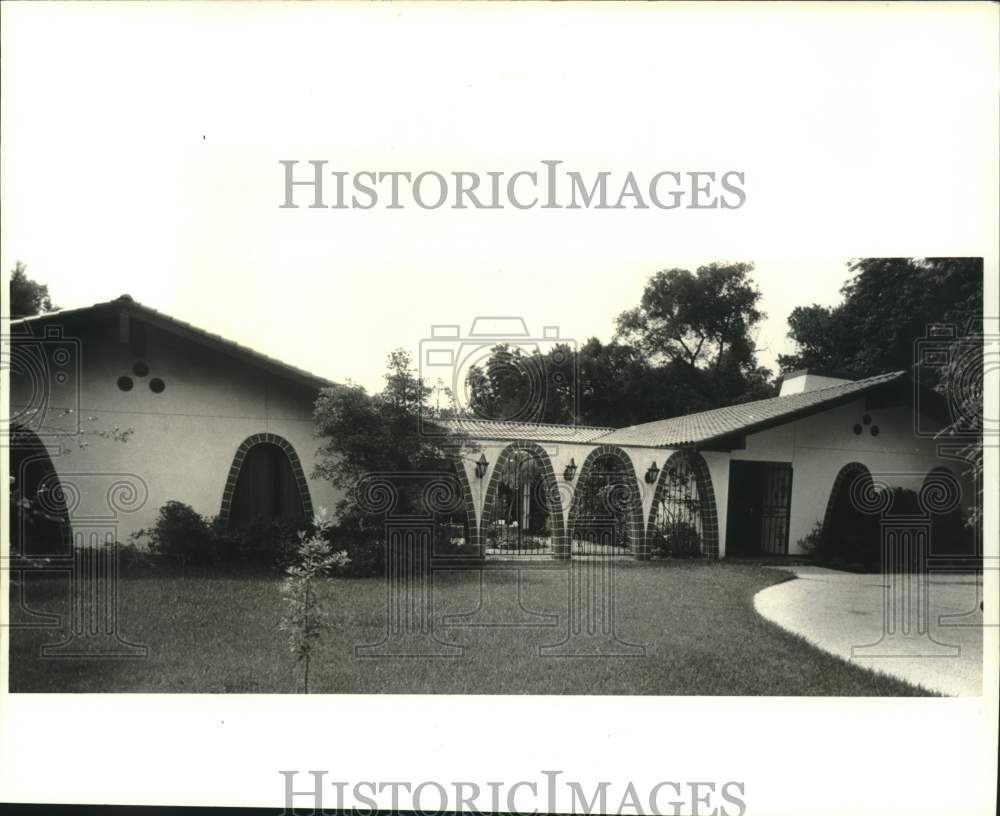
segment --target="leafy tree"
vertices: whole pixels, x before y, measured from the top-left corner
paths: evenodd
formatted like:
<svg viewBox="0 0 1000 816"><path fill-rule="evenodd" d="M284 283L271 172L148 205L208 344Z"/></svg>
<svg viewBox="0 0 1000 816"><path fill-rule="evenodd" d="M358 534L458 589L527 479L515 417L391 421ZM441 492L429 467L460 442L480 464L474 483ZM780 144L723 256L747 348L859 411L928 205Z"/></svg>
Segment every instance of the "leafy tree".
<svg viewBox="0 0 1000 816"><path fill-rule="evenodd" d="M474 366L467 375L468 408L474 416L486 419L530 422L571 423L577 420L577 382L573 349L567 344L557 344L543 354L536 349L529 353L505 343L499 343L493 347L484 366Z"/></svg>
<svg viewBox="0 0 1000 816"><path fill-rule="evenodd" d="M685 365L671 361L655 366L638 347L615 341L605 344L592 337L581 348L578 356L581 385L582 423L618 427L636 424L712 407L713 403L704 396L698 374Z"/></svg>
<svg viewBox="0 0 1000 816"><path fill-rule="evenodd" d="M753 267L751 263L714 264L698 267L696 273L681 269L662 270L653 275L645 287L639 306L623 313L617 318L617 338L635 345L654 361L671 361L685 364L693 368L705 368L718 371L725 365L750 366L754 364L755 346L750 332L765 316L757 307L761 294L750 277Z"/></svg>
<svg viewBox="0 0 1000 816"><path fill-rule="evenodd" d="M19 261L11 271L10 284L10 315L11 319L31 316L56 309L51 300L47 285L39 283L27 277L25 264Z"/></svg>
<svg viewBox="0 0 1000 816"><path fill-rule="evenodd" d="M682 269L662 270L653 275L644 289L639 306L622 313L617 319L617 339L636 348L654 365L669 366L672 381L679 390L669 413L661 412L651 419L718 407L739 401L773 395L769 370L757 367L754 330L765 316L758 306L761 294L751 277L753 263L713 263L698 268L695 273Z"/></svg>
<svg viewBox="0 0 1000 816"><path fill-rule="evenodd" d="M367 475L376 474L395 494L394 512L401 514L425 513L424 492L431 474L449 473L454 466L455 457L470 453L475 447L463 434L450 431L438 423L449 416L449 410L432 405L429 398L433 392L414 373L410 354L399 348L388 355L383 392L371 396L361 387L349 384L322 389L315 406L314 413L316 435L325 440L318 452L315 475L327 479L346 494L337 507L340 524L336 533L351 538L348 554L359 563L358 570L377 571L385 513L369 512L358 495L359 487Z"/></svg>
<svg viewBox="0 0 1000 816"><path fill-rule="evenodd" d="M964 437L968 443L964 451L972 477L980 479L982 471L983 271L982 258L878 258L852 260L848 265L850 277L842 288L843 301L832 308L815 305L795 308L789 318L789 335L797 345L795 353L778 357L782 371L811 367L831 368L856 379L894 370L909 370L921 384L942 393L959 419L944 429L944 435ZM928 336L930 328L944 324L954 327L947 364L928 366L916 356L917 342ZM977 523L979 511L974 511L970 523Z"/></svg>
<svg viewBox="0 0 1000 816"><path fill-rule="evenodd" d="M695 274L676 268L655 273L646 286L639 306L619 316L617 336L608 344L591 337L576 351L564 344L543 353L526 354L503 343L495 346L486 364L471 370L466 383L471 411L483 418L615 426L631 425L776 394L769 370L757 366L752 331L764 316L756 306L761 296L751 279L752 264L713 264L699 268Z"/></svg>
<svg viewBox="0 0 1000 816"><path fill-rule="evenodd" d="M912 370L914 363L915 342L927 336L928 328L935 324L955 324L963 334L969 320L982 316L982 260L971 258L877 258L853 260L848 264L849 278L841 290L843 301L834 307L824 307L816 304L795 308L789 317L789 336L798 345L795 353L778 357L779 367L785 372L801 368L817 367L833 369L854 378L861 378L893 370ZM921 382L933 386L941 381L940 370L920 371Z"/></svg>

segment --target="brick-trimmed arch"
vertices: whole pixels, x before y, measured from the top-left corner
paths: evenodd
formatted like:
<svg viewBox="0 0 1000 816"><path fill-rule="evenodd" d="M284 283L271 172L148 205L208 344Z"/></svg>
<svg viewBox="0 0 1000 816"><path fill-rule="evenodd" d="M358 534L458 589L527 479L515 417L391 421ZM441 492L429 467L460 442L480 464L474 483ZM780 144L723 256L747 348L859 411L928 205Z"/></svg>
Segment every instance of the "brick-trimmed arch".
<svg viewBox="0 0 1000 816"><path fill-rule="evenodd" d="M312 519L314 512L307 481L299 457L291 444L282 437L272 433L266 432L251 435L238 447L229 471L224 491L219 515L223 525L228 526L232 502L241 468L248 453L255 446L261 444L272 444L281 449L287 457L292 470L302 503L306 520Z"/></svg>
<svg viewBox="0 0 1000 816"><path fill-rule="evenodd" d="M719 534L717 506L711 477L707 464L701 454L695 449L685 449L674 452L665 463L660 474L647 522L647 541L656 524L658 507L666 487L666 480L672 464L679 460L686 460L695 476L695 482L701 504L702 544L702 554L714 559L719 559Z"/></svg>
<svg viewBox="0 0 1000 816"><path fill-rule="evenodd" d="M497 457L484 500L479 539L482 543L485 538L485 532L494 519L495 509L501 474L509 457L516 451L526 451L532 454L540 464L543 472L543 479L547 493L547 500L556 506L549 508L552 521L552 546L554 558L569 558L569 542L566 533L559 487L550 458L544 448L532 441L517 440L507 445Z"/></svg>
<svg viewBox="0 0 1000 816"><path fill-rule="evenodd" d="M470 538L469 544L474 545L479 551L481 556L485 554L482 545L482 537L477 523L475 503L470 484L461 453L452 454L452 463L454 467L455 475L462 493L462 502L467 520L467 527Z"/></svg>
<svg viewBox="0 0 1000 816"><path fill-rule="evenodd" d="M628 485L630 492L626 515L629 536L632 543L634 557L641 559L646 558L648 554L646 543L642 509L642 492L630 457L619 446L601 445L592 450L581 465L569 513L567 540L572 546L572 537L578 520L581 486L585 484L598 460L605 458L613 458L621 464L625 474L629 481Z"/></svg>

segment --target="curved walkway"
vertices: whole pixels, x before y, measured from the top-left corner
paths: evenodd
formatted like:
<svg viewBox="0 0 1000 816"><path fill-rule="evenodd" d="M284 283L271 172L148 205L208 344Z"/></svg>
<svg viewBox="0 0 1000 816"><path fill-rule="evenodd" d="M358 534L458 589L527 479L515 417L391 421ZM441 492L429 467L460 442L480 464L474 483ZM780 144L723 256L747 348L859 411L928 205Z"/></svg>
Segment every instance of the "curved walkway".
<svg viewBox="0 0 1000 816"><path fill-rule="evenodd" d="M945 695L978 697L982 692L983 652L981 598L981 579L972 574L932 575L928 593L929 631L921 636L914 627L906 635L898 625L895 634L886 634L884 604L894 590L900 599L907 585L908 576L861 575L808 566L782 568L795 574L796 579L764 589L753 598L756 612L785 629L799 635L821 649L863 667L888 674ZM941 616L960 616L964 626L949 625Z"/></svg>

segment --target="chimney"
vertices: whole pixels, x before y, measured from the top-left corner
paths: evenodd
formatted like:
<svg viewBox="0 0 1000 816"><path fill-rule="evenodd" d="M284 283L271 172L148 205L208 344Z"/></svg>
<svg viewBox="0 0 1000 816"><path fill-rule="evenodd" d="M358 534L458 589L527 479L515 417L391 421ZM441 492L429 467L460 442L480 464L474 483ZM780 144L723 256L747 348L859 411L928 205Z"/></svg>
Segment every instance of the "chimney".
<svg viewBox="0 0 1000 816"><path fill-rule="evenodd" d="M785 396L802 393L853 382L853 380L841 374L821 369L802 369L785 374L782 378L779 396Z"/></svg>

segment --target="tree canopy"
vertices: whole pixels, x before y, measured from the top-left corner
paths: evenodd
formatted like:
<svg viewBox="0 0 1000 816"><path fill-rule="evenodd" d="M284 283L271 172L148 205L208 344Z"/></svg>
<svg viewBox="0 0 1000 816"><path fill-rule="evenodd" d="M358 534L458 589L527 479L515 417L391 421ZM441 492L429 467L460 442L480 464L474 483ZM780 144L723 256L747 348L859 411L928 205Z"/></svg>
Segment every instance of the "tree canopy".
<svg viewBox="0 0 1000 816"><path fill-rule="evenodd" d="M671 269L655 273L645 286L639 305L617 317L617 335L607 344L592 336L576 349L564 344L543 352L525 352L508 344L496 344L485 364L472 369L467 377L468 409L477 416L488 419L623 426L775 395L770 371L757 365L753 331L764 316L758 307L761 294L751 279L752 263L710 264L695 270Z"/></svg>
<svg viewBox="0 0 1000 816"><path fill-rule="evenodd" d="M47 286L28 278L25 264L19 261L11 271L9 290L10 294L9 306L11 319L33 316L41 313L55 310L57 307L53 305Z"/></svg>
<svg viewBox="0 0 1000 816"><path fill-rule="evenodd" d="M842 288L843 302L833 307L814 305L796 307L789 317L789 336L798 347L794 353L777 357L781 371L813 367L833 369L855 379L895 370L913 370L915 355L915 343L927 336L929 326L952 323L960 336L966 332L969 321L982 317L982 260L973 258L875 258L854 260L848 264L849 278ZM938 371L926 370L920 373L923 383L935 385L940 375Z"/></svg>
<svg viewBox="0 0 1000 816"><path fill-rule="evenodd" d="M434 423L446 418L448 410L430 405L431 389L414 373L410 354L399 348L388 355L384 389L379 394L369 395L362 387L350 384L328 387L321 391L314 408L315 432L324 441L318 453L315 474L328 480L336 487L346 491L348 495L337 508L341 515L365 515L358 505L355 491L365 476L376 474L396 492L396 510L403 513L419 511L422 492L426 484L415 477L450 471L455 456L473 447L463 435L451 432Z"/></svg>
<svg viewBox="0 0 1000 816"><path fill-rule="evenodd" d="M762 294L752 280L753 263L712 264L697 268L695 273L677 268L656 272L646 285L638 307L624 312L617 318L617 338L640 349L654 362L671 361L692 367L718 371L724 366L746 367L755 364L755 345L750 333L765 316L757 307Z"/></svg>

